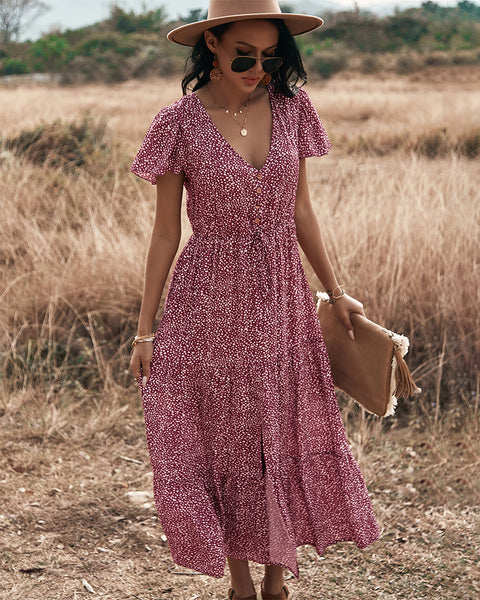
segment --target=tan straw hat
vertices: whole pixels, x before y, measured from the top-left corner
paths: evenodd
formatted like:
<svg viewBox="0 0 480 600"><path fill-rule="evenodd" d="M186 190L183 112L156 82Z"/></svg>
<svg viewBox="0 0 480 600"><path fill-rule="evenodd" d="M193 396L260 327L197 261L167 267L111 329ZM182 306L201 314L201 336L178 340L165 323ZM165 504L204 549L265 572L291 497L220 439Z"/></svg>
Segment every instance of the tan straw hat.
<svg viewBox="0 0 480 600"><path fill-rule="evenodd" d="M288 13L282 13L277 0L210 0L207 19L181 26L169 32L167 38L171 41L188 46L194 46L204 31L213 27L230 22L252 19L267 19L274 18L283 20L292 35L296 35L313 30L323 25L323 19L316 16Z"/></svg>

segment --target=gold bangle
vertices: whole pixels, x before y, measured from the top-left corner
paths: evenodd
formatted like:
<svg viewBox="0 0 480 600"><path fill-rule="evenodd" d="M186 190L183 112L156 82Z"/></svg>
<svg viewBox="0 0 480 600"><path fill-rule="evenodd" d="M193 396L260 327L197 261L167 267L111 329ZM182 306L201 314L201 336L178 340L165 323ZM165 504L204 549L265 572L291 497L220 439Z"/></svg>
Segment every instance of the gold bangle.
<svg viewBox="0 0 480 600"><path fill-rule="evenodd" d="M142 336L135 336L135 337L132 342L132 346L134 346L138 343L141 342L154 341L155 335L155 333L150 333Z"/></svg>
<svg viewBox="0 0 480 600"><path fill-rule="evenodd" d="M332 290L326 290L327 294L328 294L330 299L329 300L330 303L333 304L339 299L343 297L346 293L345 289L343 289L343 283L342 286L338 285ZM338 289L340 289L340 294L336 295L333 293Z"/></svg>

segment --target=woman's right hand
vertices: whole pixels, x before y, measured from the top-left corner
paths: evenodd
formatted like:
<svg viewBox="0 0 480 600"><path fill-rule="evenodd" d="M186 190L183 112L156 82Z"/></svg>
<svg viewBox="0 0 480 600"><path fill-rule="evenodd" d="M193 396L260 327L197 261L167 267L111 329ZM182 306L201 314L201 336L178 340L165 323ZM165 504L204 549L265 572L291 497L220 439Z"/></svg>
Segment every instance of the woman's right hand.
<svg viewBox="0 0 480 600"><path fill-rule="evenodd" d="M136 380L138 380L141 371L143 373L142 384L143 388L146 384L150 374L150 365L153 354L153 341L148 342L140 342L135 345L131 354L130 361L130 366Z"/></svg>

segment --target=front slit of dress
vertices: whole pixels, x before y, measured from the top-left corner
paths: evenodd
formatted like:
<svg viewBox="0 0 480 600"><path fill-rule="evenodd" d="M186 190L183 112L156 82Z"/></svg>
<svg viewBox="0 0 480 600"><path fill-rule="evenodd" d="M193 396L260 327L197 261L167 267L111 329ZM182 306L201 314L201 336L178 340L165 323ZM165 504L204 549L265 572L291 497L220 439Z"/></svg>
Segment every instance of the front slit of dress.
<svg viewBox="0 0 480 600"><path fill-rule="evenodd" d="M264 452L263 443L262 430L261 428L260 433L261 451L262 471L263 475L265 475L266 467Z"/></svg>

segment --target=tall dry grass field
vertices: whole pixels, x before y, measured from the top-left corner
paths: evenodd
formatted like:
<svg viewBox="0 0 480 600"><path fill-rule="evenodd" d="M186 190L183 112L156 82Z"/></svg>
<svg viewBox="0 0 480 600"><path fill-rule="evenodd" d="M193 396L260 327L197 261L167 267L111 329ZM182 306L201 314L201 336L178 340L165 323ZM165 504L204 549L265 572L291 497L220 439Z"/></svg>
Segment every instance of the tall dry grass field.
<svg viewBox="0 0 480 600"><path fill-rule="evenodd" d="M0 575L0 597L34 600L42 598L223 598L228 583L174 569L155 519L138 391L128 370L129 351L141 300L144 264L155 210L155 188L129 174L130 164L155 113L180 95L178 81L153 80L112 86L0 88L0 187L2 200L0 226L0 407L3 507L0 511L0 551L5 569ZM381 421L367 416L341 398L345 426L369 487L382 530L382 540L361 554L348 544L335 545L322 558L306 547L299 551L303 581L289 581L298 599L323 598L479 598L478 557L479 532L478 441L480 382L480 249L479 88L468 83L449 82L448 75L435 82L365 77L336 78L308 90L335 146L328 156L309 160L310 193L339 277L372 318L410 337L412 347L407 359L424 394L400 403L396 417ZM191 232L183 205L183 245ZM313 292L321 286L304 259ZM96 596L90 595L82 579L93 585Z"/></svg>
<svg viewBox="0 0 480 600"><path fill-rule="evenodd" d="M434 402L438 420L441 407L471 400L479 385L480 332L479 199L480 175L475 140L480 144L478 86L428 85L403 79L382 80L355 78L331 80L326 86L309 89L335 146L328 157L310 160L311 194L340 278L351 293L363 301L371 318L411 336L412 348L409 359L425 392L415 403L427 417ZM143 267L154 211L154 188L129 174L129 165L155 112L178 96L178 82L152 81L145 83L131 82L115 87L87 86L79 88L20 88L0 90L0 130L6 140L44 123L81 121L86 114L106 120L105 147L94 148L82 169L72 172L37 164L4 148L0 165L3 216L1 224L2 254L0 321L2 350L7 377L2 380L7 390L42 380L58 391L63 388L100 389L107 381L125 386L132 380L126 373L128 342L135 330L142 285ZM313 290L320 286L305 261ZM184 212L184 241L192 233ZM472 157L466 155L465 140L469 140ZM404 405L411 414L411 402Z"/></svg>

